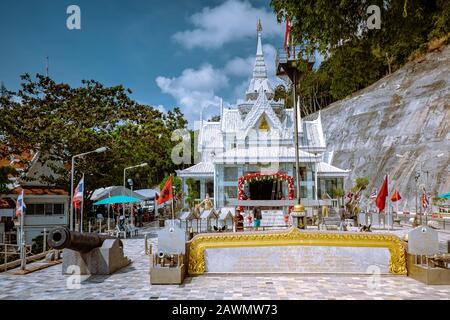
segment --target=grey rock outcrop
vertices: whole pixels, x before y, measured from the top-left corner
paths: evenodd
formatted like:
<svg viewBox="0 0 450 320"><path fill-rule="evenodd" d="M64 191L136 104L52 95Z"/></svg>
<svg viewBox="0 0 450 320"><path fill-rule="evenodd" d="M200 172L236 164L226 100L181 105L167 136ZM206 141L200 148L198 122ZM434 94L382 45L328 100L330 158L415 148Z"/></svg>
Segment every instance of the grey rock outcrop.
<svg viewBox="0 0 450 320"><path fill-rule="evenodd" d="M364 176L370 179L369 191L381 185L385 174L389 174L391 181L390 186L398 189L403 198L398 209L408 209L415 211L415 177L416 169L422 173L418 181L419 188L426 186L428 192L433 195L450 191L450 135L449 131L450 115L450 45L439 50L432 52L419 59L409 63L399 70L344 100L338 101L321 111L323 125L329 151L334 150L334 158L332 164L340 168L353 170L344 183L347 190L356 177Z"/></svg>

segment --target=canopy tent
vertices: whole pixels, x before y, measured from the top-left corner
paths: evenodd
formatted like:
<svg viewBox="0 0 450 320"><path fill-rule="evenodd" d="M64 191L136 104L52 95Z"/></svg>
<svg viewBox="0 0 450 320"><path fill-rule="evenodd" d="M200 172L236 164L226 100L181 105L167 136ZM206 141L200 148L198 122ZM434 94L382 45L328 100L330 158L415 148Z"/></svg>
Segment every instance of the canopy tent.
<svg viewBox="0 0 450 320"><path fill-rule="evenodd" d="M106 205L124 203L132 203L143 202L143 200L138 198L127 196L120 195L118 196L114 196L105 198L102 200L96 202L92 205Z"/></svg>
<svg viewBox="0 0 450 320"><path fill-rule="evenodd" d="M450 192L446 192L448 193L444 193L437 196L440 198L447 199L450 199Z"/></svg>
<svg viewBox="0 0 450 320"><path fill-rule="evenodd" d="M156 195L156 193L158 193L161 191L154 189L142 189L138 190L134 190L134 192L139 194L147 199L151 200L155 199Z"/></svg>
<svg viewBox="0 0 450 320"><path fill-rule="evenodd" d="M122 186L111 186L104 188L96 189L93 193L90 199L90 200L95 201L99 201L104 199L107 198L115 196L127 196L139 199L142 201L147 200L148 198L142 195Z"/></svg>

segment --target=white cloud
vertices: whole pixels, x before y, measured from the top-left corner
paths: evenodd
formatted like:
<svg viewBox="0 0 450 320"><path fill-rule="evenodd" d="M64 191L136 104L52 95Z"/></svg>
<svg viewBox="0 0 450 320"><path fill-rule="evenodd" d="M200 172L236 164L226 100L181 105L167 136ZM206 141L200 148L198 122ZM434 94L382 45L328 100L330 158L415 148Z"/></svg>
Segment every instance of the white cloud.
<svg viewBox="0 0 450 320"><path fill-rule="evenodd" d="M193 124L195 120L199 119L201 110L203 109L203 119L207 119L212 115L219 114L220 106L220 99L217 93L221 90L228 87L231 82L237 83L232 90L234 99L241 99L245 97L245 92L248 86L253 71L255 60L254 54L244 58L240 57L235 57L230 60L221 68L215 68L209 64L205 64L196 69L189 68L184 70L179 76L170 78L161 76L156 78L156 82L162 92L171 95L177 102L189 123ZM272 45L264 44L263 49L269 79L274 87L278 85L281 81L275 76L275 64L276 50ZM228 104L224 101L224 105Z"/></svg>
<svg viewBox="0 0 450 320"><path fill-rule="evenodd" d="M263 26L264 34L270 36L283 34L283 29L277 22L275 14L268 7L255 8L247 1L229 0L213 8L206 7L200 12L196 13L189 17L189 21L194 25L194 29L177 32L173 35L173 39L187 48L191 49L196 47L207 48L220 48L225 44L233 41L237 41L246 38L254 38L256 31L256 23L258 18L260 18Z"/></svg>
<svg viewBox="0 0 450 320"><path fill-rule="evenodd" d="M236 57L232 59L227 62L224 68L224 72L229 75L234 76L243 77L248 77L252 72L254 65L255 58L254 56L250 56L246 58Z"/></svg>
<svg viewBox="0 0 450 320"><path fill-rule="evenodd" d="M220 106L220 98L214 94L219 90L228 86L228 77L219 69L214 69L210 64L206 64L197 69L185 69L180 76L171 78L160 76L156 78L156 82L162 92L170 95L176 99L187 119L191 123L199 118L201 110L205 109L204 116L205 120L208 114L217 114L218 108L210 108L204 109L212 105L215 106Z"/></svg>
<svg viewBox="0 0 450 320"><path fill-rule="evenodd" d="M161 105L154 106L154 108L164 114L165 113L167 113L167 111L164 106L160 104Z"/></svg>

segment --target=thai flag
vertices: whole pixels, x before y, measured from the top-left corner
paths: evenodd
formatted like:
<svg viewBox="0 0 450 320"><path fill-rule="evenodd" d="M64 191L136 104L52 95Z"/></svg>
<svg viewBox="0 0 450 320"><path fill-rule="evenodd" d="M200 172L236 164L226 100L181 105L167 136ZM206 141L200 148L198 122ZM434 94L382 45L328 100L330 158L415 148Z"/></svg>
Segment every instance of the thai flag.
<svg viewBox="0 0 450 320"><path fill-rule="evenodd" d="M74 192L73 200L74 204L76 202L80 202L83 200L84 194L84 176L79 182Z"/></svg>
<svg viewBox="0 0 450 320"><path fill-rule="evenodd" d="M372 199L376 199L377 198L377 194L378 194L376 189L373 189L375 190L371 193L370 198Z"/></svg>
<svg viewBox="0 0 450 320"><path fill-rule="evenodd" d="M26 210L26 206L24 202L24 191L23 189L21 193L18 197L16 203L16 216L19 217L24 214Z"/></svg>

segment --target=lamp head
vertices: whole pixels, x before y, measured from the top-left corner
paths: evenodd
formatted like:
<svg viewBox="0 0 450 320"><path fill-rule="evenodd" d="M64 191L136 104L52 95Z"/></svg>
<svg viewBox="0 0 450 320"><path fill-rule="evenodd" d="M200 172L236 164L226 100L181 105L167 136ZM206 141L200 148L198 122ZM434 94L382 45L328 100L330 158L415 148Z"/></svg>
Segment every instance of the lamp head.
<svg viewBox="0 0 450 320"><path fill-rule="evenodd" d="M97 152L95 153L100 153L104 152L108 150L108 147L101 147L93 151Z"/></svg>

